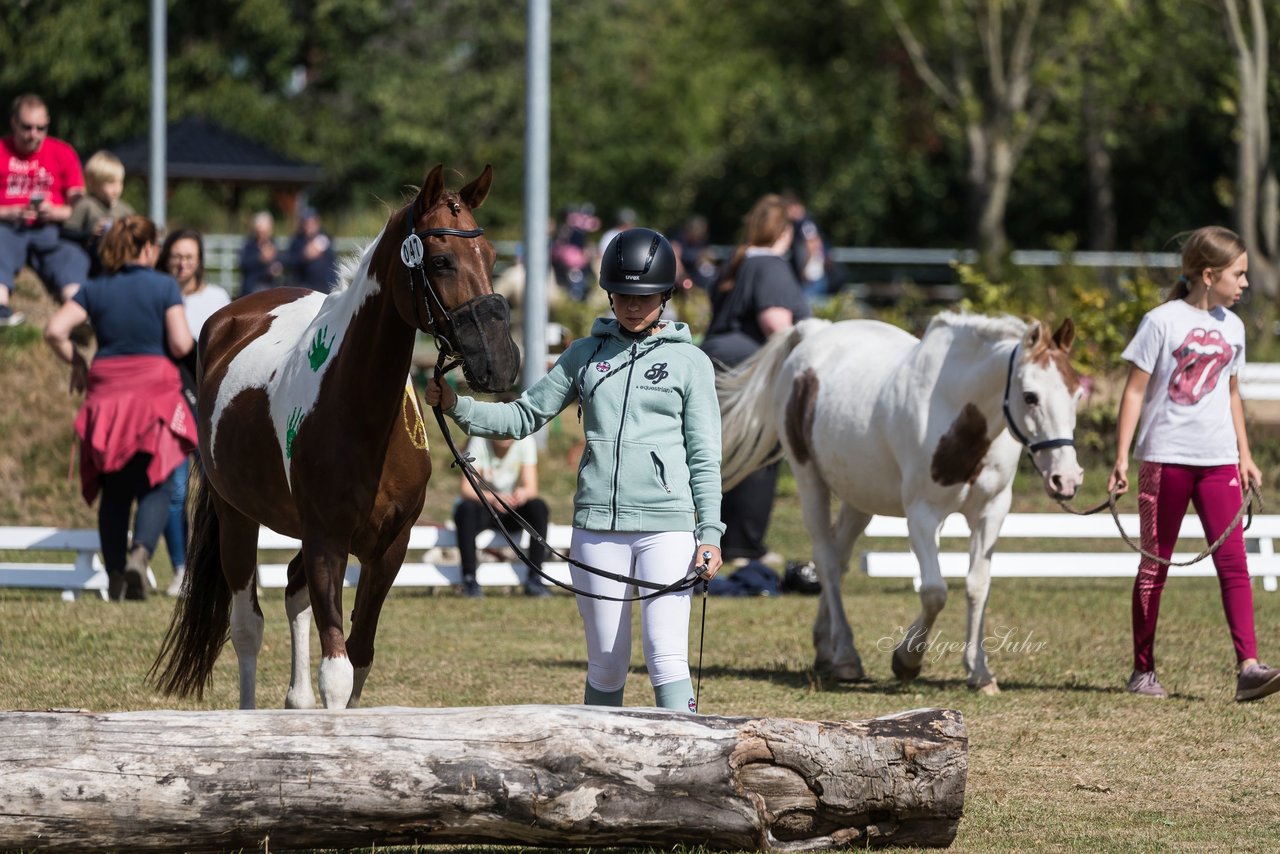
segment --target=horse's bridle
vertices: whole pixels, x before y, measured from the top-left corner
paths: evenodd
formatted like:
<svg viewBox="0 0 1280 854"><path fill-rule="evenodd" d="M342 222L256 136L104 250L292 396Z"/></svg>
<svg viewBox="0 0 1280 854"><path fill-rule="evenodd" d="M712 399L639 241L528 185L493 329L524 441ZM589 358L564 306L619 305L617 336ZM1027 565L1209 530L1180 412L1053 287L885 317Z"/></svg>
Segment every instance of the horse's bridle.
<svg viewBox="0 0 1280 854"><path fill-rule="evenodd" d="M414 231L416 210L406 215L406 235L400 249L401 261L409 268L411 293L420 328L435 339L438 350L451 353L459 352L453 343L440 329L436 321L437 315L448 323L450 334L454 329L454 313L445 307L425 268L426 252L424 242L426 238L452 236L464 238L477 238L484 234L484 229L480 227L468 230L440 227ZM494 295L487 294L469 301L453 311L460 311L475 302ZM422 317L424 307L426 311L425 324ZM423 292L419 294L420 286Z"/></svg>
<svg viewBox="0 0 1280 854"><path fill-rule="evenodd" d="M1012 418L1009 402L1013 369L1020 348L1019 344L1014 346L1010 355L1002 404L1003 412L1008 430L1015 439L1032 453L1044 450L1061 447L1074 447L1074 438L1045 439L1034 443L1022 433Z"/></svg>

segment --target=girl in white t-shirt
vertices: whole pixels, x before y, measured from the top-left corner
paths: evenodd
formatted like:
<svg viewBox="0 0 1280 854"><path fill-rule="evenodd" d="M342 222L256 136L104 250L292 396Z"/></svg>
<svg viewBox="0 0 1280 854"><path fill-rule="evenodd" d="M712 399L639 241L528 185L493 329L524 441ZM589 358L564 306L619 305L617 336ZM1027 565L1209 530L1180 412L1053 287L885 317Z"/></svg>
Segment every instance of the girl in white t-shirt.
<svg viewBox="0 0 1280 854"><path fill-rule="evenodd" d="M1250 455L1237 376L1245 360L1244 323L1230 310L1247 288L1248 255L1239 236L1225 228L1210 226L1193 231L1182 247L1182 273L1167 302L1147 313L1122 356L1131 364L1118 415L1117 455L1107 488L1122 494L1128 490L1129 449L1137 432L1136 456L1141 462L1138 485L1142 548L1167 560L1172 553L1189 502L1193 502L1209 542L1216 542L1234 519L1243 502L1243 484L1259 485L1262 474ZM1238 526L1213 555L1225 611L1238 663L1236 701L1259 699L1280 690L1280 671L1257 661L1252 594L1241 530ZM1142 557L1133 589L1134 670L1126 687L1131 693L1160 698L1168 696L1155 675L1154 644L1160 599L1168 571L1167 565Z"/></svg>

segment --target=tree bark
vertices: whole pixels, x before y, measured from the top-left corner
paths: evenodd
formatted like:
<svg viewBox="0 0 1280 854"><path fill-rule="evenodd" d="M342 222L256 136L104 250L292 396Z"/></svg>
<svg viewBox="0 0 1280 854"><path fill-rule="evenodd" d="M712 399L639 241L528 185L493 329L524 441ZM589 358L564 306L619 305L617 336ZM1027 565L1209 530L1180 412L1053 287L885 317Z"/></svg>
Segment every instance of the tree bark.
<svg viewBox="0 0 1280 854"><path fill-rule="evenodd" d="M1236 212L1237 229L1250 253L1250 281L1269 298L1275 298L1280 291L1280 249L1277 245L1277 224L1280 220L1277 205L1280 200L1275 169L1270 152L1270 126L1267 103L1268 38L1266 21L1261 0L1247 0L1249 26L1245 26L1236 0L1222 0L1227 31L1236 54L1239 85L1239 127Z"/></svg>
<svg viewBox="0 0 1280 854"><path fill-rule="evenodd" d="M1053 90L1035 84L1035 66L1040 59L1051 63L1062 48L1048 49L1036 39L1041 12L1042 0L1028 0L1019 11L1002 4L976 4L976 10L957 11L954 3L944 0L933 14L940 15L949 44L937 50L948 54L947 74L940 73L905 17L897 0L880 0L922 81L962 123L968 152L967 180L972 234L987 270L997 275L1008 247L1006 216L1013 175L1053 99ZM1006 14L1012 24L1012 36L1005 37Z"/></svg>
<svg viewBox="0 0 1280 854"><path fill-rule="evenodd" d="M946 846L953 841L962 812L967 770L967 733L958 711L922 709L865 721L819 722L687 715L661 710L555 706L513 706L484 708L223 712L16 712L0 714L0 849L141 851L363 847L402 844L521 844L541 846L694 846L763 851L798 851L872 845Z"/></svg>
<svg viewBox="0 0 1280 854"><path fill-rule="evenodd" d="M1086 248L1096 251L1113 252L1116 248L1117 222L1115 212L1111 149L1107 142L1107 134L1112 124L1112 115L1100 102L1098 84L1105 85L1105 79L1098 71L1098 58L1092 54L1087 58L1084 69L1081 102L1081 120L1084 132L1084 147L1088 192L1089 221Z"/></svg>

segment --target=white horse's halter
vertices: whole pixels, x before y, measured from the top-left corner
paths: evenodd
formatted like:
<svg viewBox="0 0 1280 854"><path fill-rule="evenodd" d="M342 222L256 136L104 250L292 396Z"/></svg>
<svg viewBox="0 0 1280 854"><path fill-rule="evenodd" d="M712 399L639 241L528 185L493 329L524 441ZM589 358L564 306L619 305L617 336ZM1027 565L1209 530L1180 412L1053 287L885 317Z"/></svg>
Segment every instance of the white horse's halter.
<svg viewBox="0 0 1280 854"><path fill-rule="evenodd" d="M1013 369L1020 346L1018 343L1011 351L1007 373L1002 406L1008 430L1015 439L1032 453L1044 450L1060 447L1074 447L1074 438L1045 439L1034 443L1018 428L1011 415L1009 403L1009 399Z"/></svg>

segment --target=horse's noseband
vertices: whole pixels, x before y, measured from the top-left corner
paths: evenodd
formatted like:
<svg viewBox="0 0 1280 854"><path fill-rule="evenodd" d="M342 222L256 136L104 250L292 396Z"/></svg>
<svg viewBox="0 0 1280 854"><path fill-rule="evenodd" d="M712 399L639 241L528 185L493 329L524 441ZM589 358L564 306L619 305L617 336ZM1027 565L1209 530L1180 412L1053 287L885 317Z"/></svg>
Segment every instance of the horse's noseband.
<svg viewBox="0 0 1280 854"><path fill-rule="evenodd" d="M1020 346L1016 344L1010 355L1002 406L1008 430L1015 439L1032 453L1044 450L1060 447L1074 447L1074 440L1070 438L1047 439L1033 442L1023 434L1014 421L1011 414L1009 402L1013 369Z"/></svg>
<svg viewBox="0 0 1280 854"><path fill-rule="evenodd" d="M426 253L424 239L435 236L452 236L464 238L475 238L484 234L484 228L466 230L444 227L431 228L418 231L413 231L413 216L406 216L407 234L402 243L400 253L402 261L410 270L410 285L415 311L419 318L419 328L436 338L437 347L443 352L457 352L457 348L439 328L435 318L439 316L447 321L452 332L457 324L453 313L445 307L425 267ZM464 309L479 300L486 300L497 295L488 294L469 301L457 310ZM425 324L422 317L422 308L426 309Z"/></svg>

